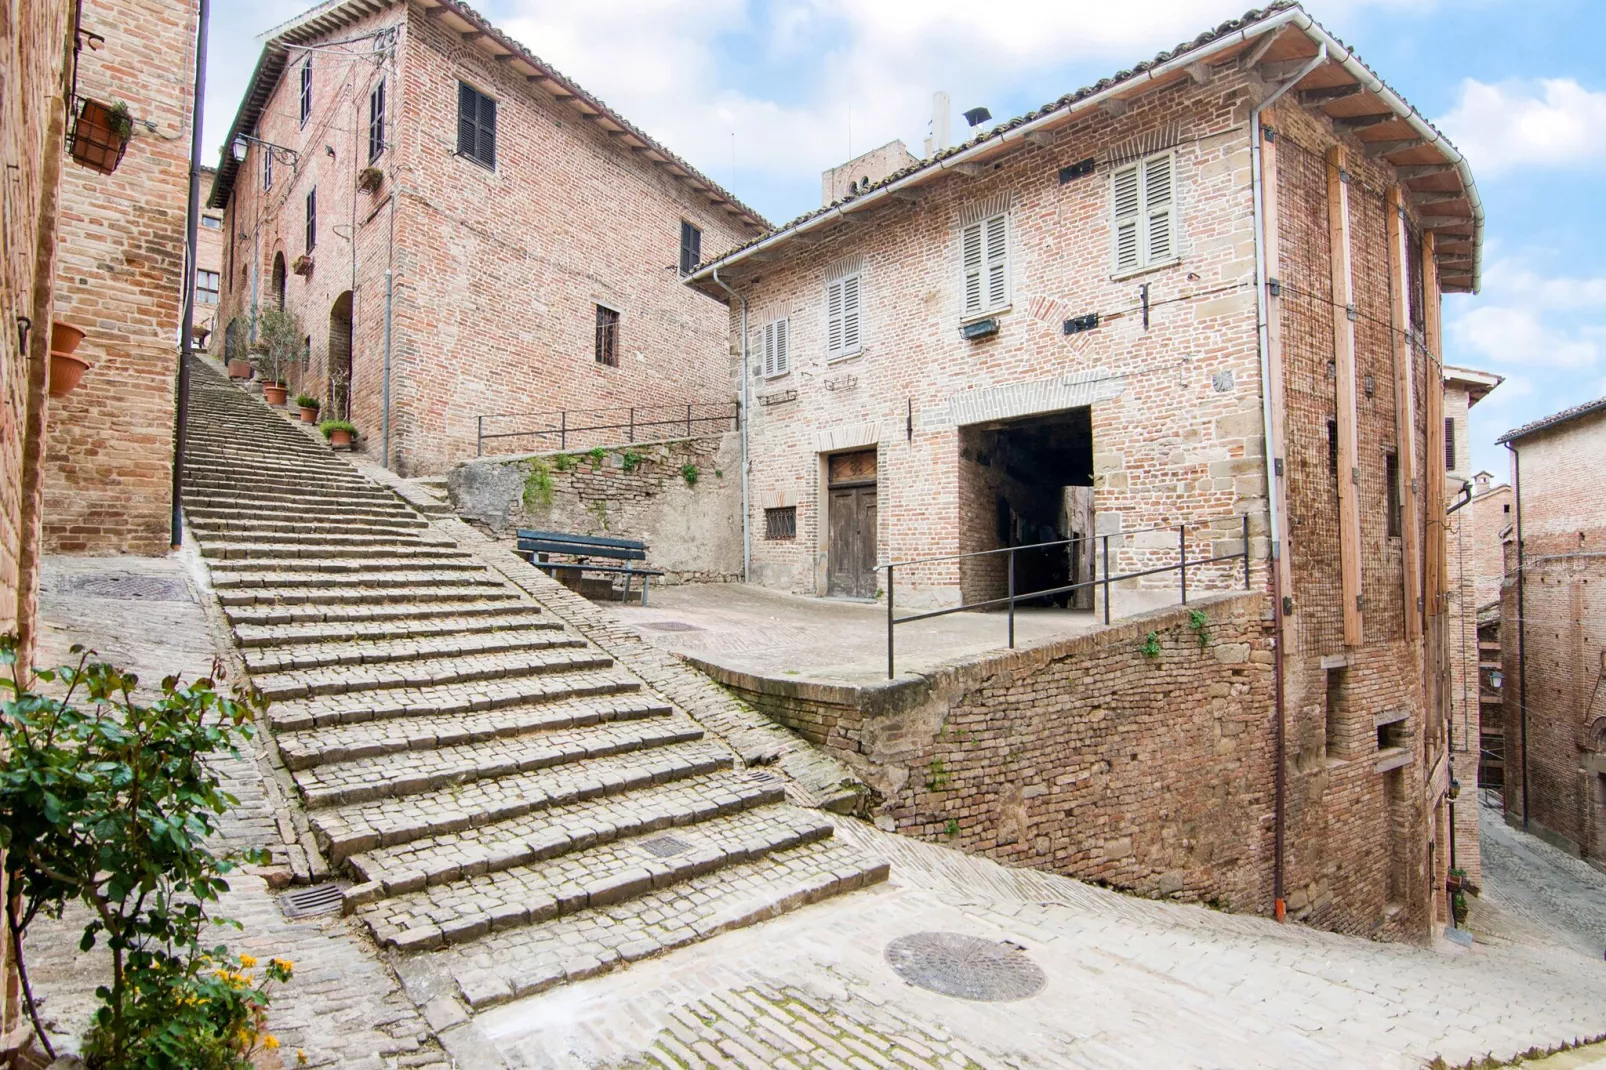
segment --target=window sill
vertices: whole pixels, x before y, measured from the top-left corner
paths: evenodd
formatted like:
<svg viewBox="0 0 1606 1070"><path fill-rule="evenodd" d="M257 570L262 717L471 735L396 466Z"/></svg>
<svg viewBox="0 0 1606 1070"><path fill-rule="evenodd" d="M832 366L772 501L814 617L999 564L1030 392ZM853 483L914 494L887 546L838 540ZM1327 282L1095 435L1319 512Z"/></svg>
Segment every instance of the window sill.
<svg viewBox="0 0 1606 1070"><path fill-rule="evenodd" d="M1013 305L1009 304L1004 306L962 317L959 323L960 327L1009 314L1013 311Z"/></svg>
<svg viewBox="0 0 1606 1070"><path fill-rule="evenodd" d="M1110 281L1121 281L1178 266L1182 263L1182 257L1178 256L1165 261L1140 267L1122 272L1112 273L1109 277Z"/></svg>
<svg viewBox="0 0 1606 1070"><path fill-rule="evenodd" d="M853 352L840 354L832 357L828 357L826 363L829 365L835 365L847 363L858 359L865 355L865 350L862 348Z"/></svg>
<svg viewBox="0 0 1606 1070"><path fill-rule="evenodd" d="M758 378L762 381L767 383L779 381L788 378L792 373L790 368L786 371L770 375L759 374Z"/></svg>
<svg viewBox="0 0 1606 1070"><path fill-rule="evenodd" d="M487 165L475 157L453 150L450 155L455 158L472 164L482 170L493 175L497 174L497 168L493 165Z"/></svg>

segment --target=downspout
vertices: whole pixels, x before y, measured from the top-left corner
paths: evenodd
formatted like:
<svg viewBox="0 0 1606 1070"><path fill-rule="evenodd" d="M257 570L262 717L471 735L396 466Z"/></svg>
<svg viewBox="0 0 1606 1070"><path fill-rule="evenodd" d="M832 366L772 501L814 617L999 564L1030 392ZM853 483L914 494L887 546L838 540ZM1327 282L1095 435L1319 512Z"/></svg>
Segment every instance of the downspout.
<svg viewBox="0 0 1606 1070"><path fill-rule="evenodd" d="M1522 513L1520 479L1520 454L1513 441L1506 444L1513 457L1513 487L1516 512L1518 617L1519 723L1519 743L1521 751L1521 768L1522 788L1521 792L1523 829L1527 832L1529 821L1529 779L1527 743L1528 709L1526 698L1525 625L1525 550L1522 528Z"/></svg>
<svg viewBox="0 0 1606 1070"><path fill-rule="evenodd" d="M197 235L200 210L199 198L205 75L206 71L209 0L199 0L191 151L186 229L185 277L183 287L180 351L176 396L176 418L171 490L171 546L176 551L182 544L183 500L182 476L187 435L187 415L190 380L190 363L193 352L192 336L197 266Z"/></svg>
<svg viewBox="0 0 1606 1070"><path fill-rule="evenodd" d="M1252 199L1254 222L1257 316L1257 340L1263 409L1264 453L1268 467L1269 570L1271 574L1274 627L1274 711L1274 917L1281 922L1286 917L1285 876L1286 834L1286 740L1284 612L1279 563L1284 549L1278 540L1281 484L1276 467L1283 459L1271 457L1271 431L1273 424L1269 338L1269 310L1266 269L1264 192L1261 176L1261 113L1327 59L1326 45L1321 45L1316 55L1292 77L1278 86L1250 113Z"/></svg>
<svg viewBox="0 0 1606 1070"><path fill-rule="evenodd" d="M714 267L711 279L740 304L741 409L740 416L742 522L742 535L743 557L742 575L743 583L749 582L751 551L749 465L748 461L749 389L750 375L748 365L748 310L745 298L730 288L719 276L718 268Z"/></svg>

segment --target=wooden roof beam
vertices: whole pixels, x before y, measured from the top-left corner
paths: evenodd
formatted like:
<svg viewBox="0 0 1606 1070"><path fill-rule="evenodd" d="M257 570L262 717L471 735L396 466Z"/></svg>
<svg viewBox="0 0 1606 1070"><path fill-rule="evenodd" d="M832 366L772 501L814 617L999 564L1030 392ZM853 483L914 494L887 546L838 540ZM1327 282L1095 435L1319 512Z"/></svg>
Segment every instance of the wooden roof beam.
<svg viewBox="0 0 1606 1070"><path fill-rule="evenodd" d="M1426 140L1419 137L1382 141L1364 144L1364 150L1367 156L1375 158L1396 152L1419 147L1426 144Z"/></svg>
<svg viewBox="0 0 1606 1070"><path fill-rule="evenodd" d="M1347 131L1359 130L1393 121L1399 118L1393 111L1387 113L1346 117L1334 117L1332 121L1335 129Z"/></svg>
<svg viewBox="0 0 1606 1070"><path fill-rule="evenodd" d="M1048 147L1053 145L1056 139L1056 132L1047 130L1035 130L1027 133L1024 139L1035 146Z"/></svg>
<svg viewBox="0 0 1606 1070"><path fill-rule="evenodd" d="M950 169L971 178L980 177L990 172L991 168L987 165L982 163L961 163L952 166Z"/></svg>
<svg viewBox="0 0 1606 1070"><path fill-rule="evenodd" d="M1282 29L1268 31L1263 34L1260 40L1241 58L1240 65L1241 70L1251 70L1260 63L1269 50L1281 35Z"/></svg>
<svg viewBox="0 0 1606 1070"><path fill-rule="evenodd" d="M444 4L440 4L436 6L428 9L424 13L426 18L431 19L437 19L448 13L448 10Z"/></svg>
<svg viewBox="0 0 1606 1070"><path fill-rule="evenodd" d="M470 43L487 35L485 30L474 29L460 33L461 39L466 43Z"/></svg>
<svg viewBox="0 0 1606 1070"><path fill-rule="evenodd" d="M1425 207L1464 200L1466 196L1463 190L1452 192L1413 192L1409 195L1413 203L1420 207Z"/></svg>
<svg viewBox="0 0 1606 1070"><path fill-rule="evenodd" d="M1255 72L1259 77L1268 82L1280 82L1302 70L1314 56L1308 56L1289 60L1261 64Z"/></svg>
<svg viewBox="0 0 1606 1070"><path fill-rule="evenodd" d="M1359 95L1368 91L1360 82L1349 85L1336 86L1303 91L1298 92L1299 103L1308 107L1319 107L1331 102Z"/></svg>
<svg viewBox="0 0 1606 1070"><path fill-rule="evenodd" d="M1454 173L1458 170L1455 165L1447 163L1420 165L1403 165L1396 168L1397 173L1402 180L1411 180L1445 174Z"/></svg>
<svg viewBox="0 0 1606 1070"><path fill-rule="evenodd" d="M1475 221L1469 216L1431 216L1425 215L1420 218L1419 225L1424 229L1436 229L1454 226L1470 225Z"/></svg>

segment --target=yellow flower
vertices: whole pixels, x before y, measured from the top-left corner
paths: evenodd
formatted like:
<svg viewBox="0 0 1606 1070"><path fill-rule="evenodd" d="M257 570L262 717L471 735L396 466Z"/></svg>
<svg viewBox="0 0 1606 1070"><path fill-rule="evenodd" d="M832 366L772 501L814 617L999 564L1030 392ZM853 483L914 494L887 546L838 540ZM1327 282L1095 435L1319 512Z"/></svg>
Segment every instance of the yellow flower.
<svg viewBox="0 0 1606 1070"><path fill-rule="evenodd" d="M293 962L289 960L275 958L271 960L271 964L281 969L288 971L293 968Z"/></svg>
<svg viewBox="0 0 1606 1070"><path fill-rule="evenodd" d="M272 1035L267 1035L263 1041L264 1047L269 1050L277 1049L280 1045L278 1039Z"/></svg>
<svg viewBox="0 0 1606 1070"><path fill-rule="evenodd" d="M249 969L257 966L257 960L252 956L247 954L243 954L239 956L242 967Z"/></svg>
<svg viewBox="0 0 1606 1070"><path fill-rule="evenodd" d="M304 1051L298 1049L297 1054L297 1065L306 1065L308 1060Z"/></svg>

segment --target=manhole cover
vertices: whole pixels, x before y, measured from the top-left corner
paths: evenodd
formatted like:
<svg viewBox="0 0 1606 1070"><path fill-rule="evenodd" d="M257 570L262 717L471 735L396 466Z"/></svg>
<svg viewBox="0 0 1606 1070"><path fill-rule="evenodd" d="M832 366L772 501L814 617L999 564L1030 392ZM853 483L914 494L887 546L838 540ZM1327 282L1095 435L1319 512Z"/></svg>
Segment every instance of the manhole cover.
<svg viewBox="0 0 1606 1070"><path fill-rule="evenodd" d="M644 622L643 626L650 629L671 632L686 632L703 630L697 626L688 623L677 621L656 621L652 622Z"/></svg>
<svg viewBox="0 0 1606 1070"><path fill-rule="evenodd" d="M129 600L169 601L191 601L188 587L180 580L146 576L130 573L103 573L94 575L75 577L66 585L69 591L93 596Z"/></svg>
<svg viewBox="0 0 1606 1070"><path fill-rule="evenodd" d="M334 882L302 888L279 896L280 909L287 918L300 918L336 912L341 909L343 886Z"/></svg>
<svg viewBox="0 0 1606 1070"><path fill-rule="evenodd" d="M641 842L641 846L656 857L670 857L684 852L690 849L691 845L685 841L672 836L662 836Z"/></svg>
<svg viewBox="0 0 1606 1070"><path fill-rule="evenodd" d="M891 967L908 982L943 994L971 1000L996 1002L1024 999L1037 994L1046 985L1046 975L1023 951L1011 945L951 932L922 932L898 938L887 946L884 956Z"/></svg>

